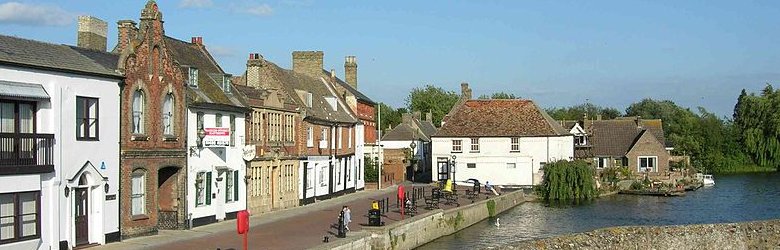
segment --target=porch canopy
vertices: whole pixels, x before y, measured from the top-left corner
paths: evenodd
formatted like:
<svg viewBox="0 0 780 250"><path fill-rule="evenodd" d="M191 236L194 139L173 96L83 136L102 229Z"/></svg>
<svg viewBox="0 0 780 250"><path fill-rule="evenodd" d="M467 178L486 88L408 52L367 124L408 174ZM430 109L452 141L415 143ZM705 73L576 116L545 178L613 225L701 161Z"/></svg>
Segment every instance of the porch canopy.
<svg viewBox="0 0 780 250"><path fill-rule="evenodd" d="M0 80L0 97L5 98L11 99L32 100L46 100L50 99L50 97L45 90L42 85L38 84L26 83L7 81Z"/></svg>

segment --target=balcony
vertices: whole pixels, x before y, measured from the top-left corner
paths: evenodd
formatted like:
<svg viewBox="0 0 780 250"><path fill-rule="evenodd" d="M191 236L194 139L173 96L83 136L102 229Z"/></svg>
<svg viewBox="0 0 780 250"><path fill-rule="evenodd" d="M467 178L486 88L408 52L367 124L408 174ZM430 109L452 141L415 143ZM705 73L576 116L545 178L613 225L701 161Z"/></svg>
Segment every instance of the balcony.
<svg viewBox="0 0 780 250"><path fill-rule="evenodd" d="M0 133L0 175L23 174L48 173L54 171L53 156L54 134L27 134L5 133Z"/></svg>

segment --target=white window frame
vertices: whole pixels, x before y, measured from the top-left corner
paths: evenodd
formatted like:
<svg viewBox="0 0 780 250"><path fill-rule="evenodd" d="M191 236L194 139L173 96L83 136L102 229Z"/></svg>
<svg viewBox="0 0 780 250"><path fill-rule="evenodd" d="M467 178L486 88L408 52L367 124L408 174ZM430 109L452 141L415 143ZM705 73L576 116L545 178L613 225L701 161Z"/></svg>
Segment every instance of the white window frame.
<svg viewBox="0 0 780 250"><path fill-rule="evenodd" d="M175 101L172 93L168 93L165 97L163 103L162 118L163 134L169 136L174 135L174 124L175 120L174 115L174 111Z"/></svg>
<svg viewBox="0 0 780 250"><path fill-rule="evenodd" d="M189 75L188 77L189 85L194 87L198 87L198 69L194 67L189 67Z"/></svg>
<svg viewBox="0 0 780 250"><path fill-rule="evenodd" d="M507 163L507 169L516 169L516 163Z"/></svg>
<svg viewBox="0 0 780 250"><path fill-rule="evenodd" d="M321 135L321 141L327 141L328 139L328 129L326 128L322 128L321 131L322 132Z"/></svg>
<svg viewBox="0 0 780 250"><path fill-rule="evenodd" d="M520 138L518 137L514 137L510 138L510 152L520 152Z"/></svg>
<svg viewBox="0 0 780 250"><path fill-rule="evenodd" d="M462 151L463 143L462 145L462 140L458 139L453 139L452 142L452 152L455 153L461 153Z"/></svg>
<svg viewBox="0 0 780 250"><path fill-rule="evenodd" d="M641 173L646 172L658 172L658 157L656 156L638 156L637 159L637 172ZM648 167L642 167L642 159L647 159L648 161L647 162L649 166L650 161L648 160L652 159L652 171L647 171L647 168L650 168Z"/></svg>
<svg viewBox="0 0 780 250"><path fill-rule="evenodd" d="M604 169L608 164L608 157L596 157L596 165L597 169Z"/></svg>
<svg viewBox="0 0 780 250"><path fill-rule="evenodd" d="M195 189L196 187L195 196L196 201L195 206L198 207L205 206L206 204L206 186L208 182L206 179L206 172L198 172L196 173L195 184ZM201 182L200 186L197 182Z"/></svg>
<svg viewBox="0 0 780 250"><path fill-rule="evenodd" d="M131 119L132 123L131 132L134 134L144 134L145 130L144 126L145 122L145 95L143 91L139 89L134 92L131 105L132 105L132 115Z"/></svg>
<svg viewBox="0 0 780 250"><path fill-rule="evenodd" d="M336 131L337 131L338 144L337 145L339 149L343 149L343 131L343 127L337 127Z"/></svg>
<svg viewBox="0 0 780 250"><path fill-rule="evenodd" d="M470 138L470 152L478 153L480 151L479 138Z"/></svg>
<svg viewBox="0 0 780 250"><path fill-rule="evenodd" d="M314 147L314 140L313 129L312 127L308 127L307 130L307 147L310 148Z"/></svg>
<svg viewBox="0 0 780 250"><path fill-rule="evenodd" d="M131 215L135 216L138 215L146 215L146 177L147 173L143 170L137 170L132 173L131 178Z"/></svg>

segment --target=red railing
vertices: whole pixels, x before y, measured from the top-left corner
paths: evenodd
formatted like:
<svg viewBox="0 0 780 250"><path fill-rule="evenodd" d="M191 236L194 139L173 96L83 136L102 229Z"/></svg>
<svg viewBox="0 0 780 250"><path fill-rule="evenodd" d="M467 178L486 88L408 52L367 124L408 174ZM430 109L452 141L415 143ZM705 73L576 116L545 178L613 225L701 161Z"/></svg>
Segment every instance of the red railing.
<svg viewBox="0 0 780 250"><path fill-rule="evenodd" d="M54 134L36 134L14 133L0 133L0 174L14 174L43 173L53 171L53 156Z"/></svg>

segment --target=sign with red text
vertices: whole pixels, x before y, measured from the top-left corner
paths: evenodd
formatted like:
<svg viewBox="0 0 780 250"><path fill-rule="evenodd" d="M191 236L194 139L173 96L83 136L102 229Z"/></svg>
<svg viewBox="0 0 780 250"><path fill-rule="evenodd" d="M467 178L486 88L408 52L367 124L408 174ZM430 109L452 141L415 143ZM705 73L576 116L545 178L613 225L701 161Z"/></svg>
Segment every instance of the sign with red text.
<svg viewBox="0 0 780 250"><path fill-rule="evenodd" d="M205 132L205 136L203 140L203 145L207 147L220 147L229 146L230 140L230 132L229 128L204 128Z"/></svg>

